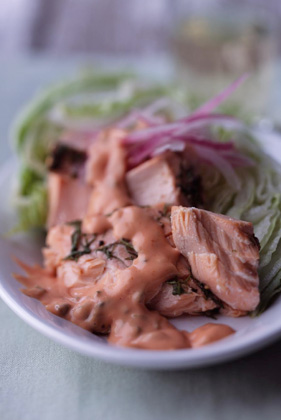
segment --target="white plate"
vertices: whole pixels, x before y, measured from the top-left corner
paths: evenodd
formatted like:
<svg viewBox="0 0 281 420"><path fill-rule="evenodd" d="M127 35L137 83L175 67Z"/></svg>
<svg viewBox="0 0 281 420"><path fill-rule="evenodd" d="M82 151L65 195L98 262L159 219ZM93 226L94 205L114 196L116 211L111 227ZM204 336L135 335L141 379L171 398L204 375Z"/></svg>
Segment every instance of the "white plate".
<svg viewBox="0 0 281 420"><path fill-rule="evenodd" d="M242 356L269 344L281 336L281 297L263 314L257 318L244 317L236 319L221 317L215 322L223 322L233 327L237 332L233 335L215 343L198 349L190 349L170 351L149 351L115 347L108 344L105 340L90 333L48 312L40 302L26 296L20 292L21 285L13 278L12 273L21 271L12 260L12 256L16 256L22 260L30 263L41 262L40 251L41 243L40 238L33 236L22 236L17 238L0 239L0 296L16 314L41 333L66 346L83 354L115 363L143 368L160 369L190 368L218 363ZM0 199L1 203L0 218L1 232L6 231L15 221L11 205L4 205L7 201L7 191L11 189L11 179L16 169L16 161L11 161L4 166L0 174ZM281 140L276 134L263 134L259 135L264 142L266 151L275 156L281 156ZM182 317L175 320L174 324L182 329L191 330L207 322L205 317Z"/></svg>

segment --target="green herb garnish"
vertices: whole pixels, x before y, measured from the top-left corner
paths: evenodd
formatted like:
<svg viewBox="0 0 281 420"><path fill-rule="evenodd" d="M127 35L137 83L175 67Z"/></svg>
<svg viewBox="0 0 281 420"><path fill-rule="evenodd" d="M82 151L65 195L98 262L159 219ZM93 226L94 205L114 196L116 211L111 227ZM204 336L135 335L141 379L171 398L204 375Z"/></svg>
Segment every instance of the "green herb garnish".
<svg viewBox="0 0 281 420"><path fill-rule="evenodd" d="M122 239L107 245L101 246L96 249L96 251L99 251L104 253L108 259L112 259L115 258L123 263L125 262L114 254L114 251L116 247L121 245L125 247L129 255L125 260L133 260L138 257L138 253L137 252L134 248L132 244L128 239L122 238Z"/></svg>
<svg viewBox="0 0 281 420"><path fill-rule="evenodd" d="M67 223L67 224L75 228L71 236L71 248L70 253L63 260L72 260L77 261L82 255L89 254L94 251L99 251L104 253L109 260L114 258L124 263L124 261L114 254L115 248L120 245L125 247L129 256L126 260L133 260L138 257L138 253L134 248L130 240L123 238L115 242L105 245L103 240L99 241L99 247L94 249L89 248L98 236L95 234L88 234L82 233L81 228L82 224L81 220L78 220Z"/></svg>
<svg viewBox="0 0 281 420"><path fill-rule="evenodd" d="M186 277L188 278L183 279L179 279L176 277L172 279L167 281L167 283L171 285L173 288L172 294L175 295L180 295L188 293L184 287L184 286L188 286L188 283L191 277L190 275Z"/></svg>
<svg viewBox="0 0 281 420"><path fill-rule="evenodd" d="M78 261L78 260L81 256L86 254L90 254L92 250L91 250L90 246L95 240L97 235L96 234L92 234L90 235L82 233L81 228L82 222L81 220L77 220L67 223L67 224L74 227L75 229L71 236L71 250L69 254L63 259L66 260L73 260Z"/></svg>
<svg viewBox="0 0 281 420"><path fill-rule="evenodd" d="M195 283L203 293L206 300L210 299L214 301L219 307L222 307L223 305L222 301L215 295L214 294L207 285L204 284L197 280L198 279L193 278L193 279Z"/></svg>
<svg viewBox="0 0 281 420"><path fill-rule="evenodd" d="M111 212L104 215L105 217L109 217L113 215L118 209L119 211L119 208L117 208L111 211Z"/></svg>
<svg viewBox="0 0 281 420"><path fill-rule="evenodd" d="M170 210L171 204L167 203L165 203L163 207L163 210L159 210L159 215L156 219L157 222L160 222L163 217L169 217L171 213ZM163 224L162 225L163 227Z"/></svg>
<svg viewBox="0 0 281 420"><path fill-rule="evenodd" d="M123 264L123 261L113 253L116 243L112 243L110 244L98 247L96 250L97 251L103 252L106 255L107 259L113 259L113 258L118 260L122 262Z"/></svg>
<svg viewBox="0 0 281 420"><path fill-rule="evenodd" d="M165 203L163 208L162 215L164 217L168 217L170 213L170 210L171 204L167 203Z"/></svg>
<svg viewBox="0 0 281 420"><path fill-rule="evenodd" d="M129 239L122 238L119 242L119 244L125 246L125 247L127 251L130 255L130 256L134 258L131 259L134 259L138 257L138 253L137 252L134 248L132 244Z"/></svg>

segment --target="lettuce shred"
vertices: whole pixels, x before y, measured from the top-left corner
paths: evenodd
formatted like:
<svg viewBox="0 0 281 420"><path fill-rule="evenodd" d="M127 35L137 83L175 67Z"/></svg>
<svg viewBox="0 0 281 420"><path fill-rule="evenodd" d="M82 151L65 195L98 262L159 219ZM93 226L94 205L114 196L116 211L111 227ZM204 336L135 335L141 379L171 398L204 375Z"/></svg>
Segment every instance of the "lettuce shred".
<svg viewBox="0 0 281 420"><path fill-rule="evenodd" d="M238 149L242 150L244 154L250 156L257 164L251 167L237 168L236 172L240 179L242 187L239 191L235 191L215 169L210 167L202 169L203 184L207 195L207 201L210 205L209 209L214 212L223 214L253 223L255 235L258 237L261 246L260 255L260 265L259 270L261 299L258 307L253 314L255 315L259 314L265 310L273 299L281 290L281 196L280 192L281 178L280 170L277 164L261 150L258 144L247 133L239 134L235 140Z"/></svg>
<svg viewBox="0 0 281 420"><path fill-rule="evenodd" d="M21 169L21 184L17 195L15 198L15 204L18 210L19 219L18 223L11 233L15 233L28 230L31 228L41 228L45 226L47 215L47 190L44 178L39 175L34 171L27 167Z"/></svg>

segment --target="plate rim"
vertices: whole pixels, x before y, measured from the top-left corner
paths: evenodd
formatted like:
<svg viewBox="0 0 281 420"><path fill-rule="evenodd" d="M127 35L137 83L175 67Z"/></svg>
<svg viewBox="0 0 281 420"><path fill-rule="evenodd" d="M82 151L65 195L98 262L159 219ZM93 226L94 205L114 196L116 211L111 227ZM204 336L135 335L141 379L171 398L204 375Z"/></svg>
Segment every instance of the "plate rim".
<svg viewBox="0 0 281 420"><path fill-rule="evenodd" d="M222 346L216 347L216 343L197 349L184 349L167 351L130 349L98 343L79 343L79 340L58 329L44 320L33 315L30 311L15 300L5 289L2 284L0 276L0 297L14 313L29 325L45 336L64 346L81 354L119 365L156 370L168 370L186 368L193 368L204 367L221 363L233 360L259 350L277 340L281 335L281 323L263 333L237 343L230 341L228 346ZM51 316L56 317L52 313Z"/></svg>

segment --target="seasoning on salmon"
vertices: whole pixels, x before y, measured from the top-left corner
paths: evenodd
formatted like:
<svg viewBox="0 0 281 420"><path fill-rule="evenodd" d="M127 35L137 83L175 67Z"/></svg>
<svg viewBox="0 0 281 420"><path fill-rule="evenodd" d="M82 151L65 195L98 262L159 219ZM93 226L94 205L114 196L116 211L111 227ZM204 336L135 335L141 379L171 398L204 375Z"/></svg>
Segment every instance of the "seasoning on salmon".
<svg viewBox="0 0 281 420"><path fill-rule="evenodd" d="M83 171L87 157L86 152L63 144L59 144L55 146L47 160L48 170L54 172L58 173L62 173L69 176L73 178L77 178Z"/></svg>
<svg viewBox="0 0 281 420"><path fill-rule="evenodd" d="M172 210L172 231L175 244L178 250L188 259L193 277L205 285L222 301L235 310L246 311L254 310L259 302L259 280L257 271L259 262L259 244L257 239L254 235L252 224L197 208L186 208L174 206Z"/></svg>
<svg viewBox="0 0 281 420"><path fill-rule="evenodd" d="M159 312L161 315L172 318L177 317L183 314L196 315L217 309L218 306L211 298L207 299L200 289L195 285L197 284L190 282L188 286L185 283L184 278L182 282L177 279L164 283L160 291L149 304L149 307Z"/></svg>

